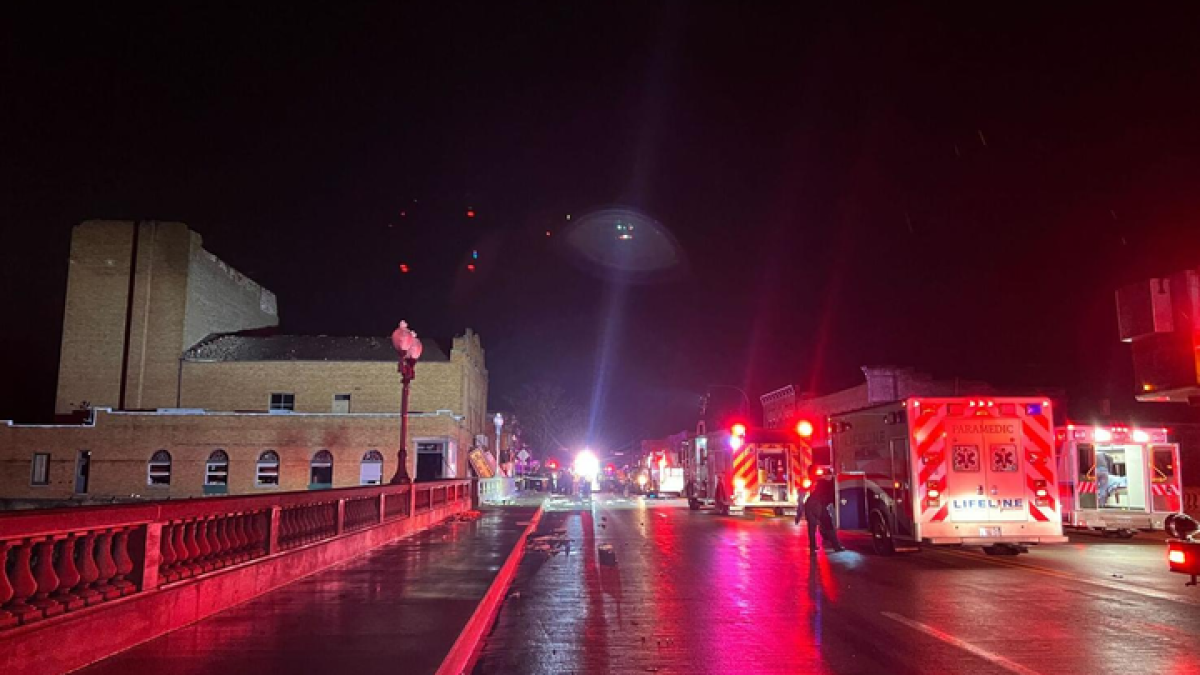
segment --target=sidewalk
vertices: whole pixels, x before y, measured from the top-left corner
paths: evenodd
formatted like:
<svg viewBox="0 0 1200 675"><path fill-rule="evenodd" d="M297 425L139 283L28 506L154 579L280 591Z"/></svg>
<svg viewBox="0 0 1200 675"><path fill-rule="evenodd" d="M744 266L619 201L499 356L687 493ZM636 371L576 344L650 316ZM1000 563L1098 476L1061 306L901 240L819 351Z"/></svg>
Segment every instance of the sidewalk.
<svg viewBox="0 0 1200 675"><path fill-rule="evenodd" d="M76 672L90 675L140 673L259 675L266 673L352 673L356 675L435 672L452 646L537 509L523 506L487 509L477 522L447 522L303 579L197 623L148 642Z"/></svg>

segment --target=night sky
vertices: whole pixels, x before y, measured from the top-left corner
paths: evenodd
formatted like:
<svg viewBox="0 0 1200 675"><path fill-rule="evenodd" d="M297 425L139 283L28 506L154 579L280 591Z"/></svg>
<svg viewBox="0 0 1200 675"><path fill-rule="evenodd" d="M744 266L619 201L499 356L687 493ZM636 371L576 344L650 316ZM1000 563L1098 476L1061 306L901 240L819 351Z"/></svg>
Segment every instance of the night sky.
<svg viewBox="0 0 1200 675"><path fill-rule="evenodd" d="M698 395L709 382L744 386L754 395L791 382L823 392L861 382L860 365L890 363L1007 385L1065 387L1072 396L1129 400L1133 387L1129 353L1117 339L1113 292L1120 284L1200 264L1200 50L1195 35L1200 8L1088 4L965 6L955 13L905 9L782 8L641 3L585 9L574 3L379 4L330 3L324 10L199 2L161 3L136 11L101 5L25 8L0 22L0 215L4 236L0 251L0 419L45 420L52 412L71 226L87 218L181 220L203 235L206 248L278 294L283 332L384 336L404 317L424 335L449 336L468 326L482 333L496 407L525 382L554 382L597 411L596 442L611 445L693 426ZM672 233L687 263L659 277L626 284L579 265L559 237L567 218L615 204L640 209Z"/></svg>

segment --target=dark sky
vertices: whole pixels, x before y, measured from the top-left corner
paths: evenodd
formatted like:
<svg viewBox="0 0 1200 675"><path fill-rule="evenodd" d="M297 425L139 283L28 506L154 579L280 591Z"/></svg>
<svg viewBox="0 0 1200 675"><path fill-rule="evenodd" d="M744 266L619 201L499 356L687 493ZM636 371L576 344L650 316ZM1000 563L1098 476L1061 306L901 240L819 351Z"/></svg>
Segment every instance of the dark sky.
<svg viewBox="0 0 1200 675"><path fill-rule="evenodd" d="M39 4L38 14L8 14L3 22L0 103L1 341L0 418L42 419L52 412L70 227L87 217L183 220L203 235L207 248L277 293L286 332L383 335L403 316L428 336L478 329L488 351L494 407L525 381L558 382L582 402L599 402L598 440L612 445L693 425L697 395L707 382L742 385L755 394L793 381L823 391L858 383L863 363L896 363L1004 384L1064 386L1075 396L1130 396L1129 355L1116 338L1113 290L1124 282L1200 264L1200 50L1194 36L1200 9L1088 3L936 11L638 3L587 9L576 3L330 4L323 10L193 1L133 9ZM617 287L574 266L546 230L564 227L565 217L615 203L639 208L669 228L688 259L686 270L656 283ZM481 252L476 273L464 269L472 248Z"/></svg>

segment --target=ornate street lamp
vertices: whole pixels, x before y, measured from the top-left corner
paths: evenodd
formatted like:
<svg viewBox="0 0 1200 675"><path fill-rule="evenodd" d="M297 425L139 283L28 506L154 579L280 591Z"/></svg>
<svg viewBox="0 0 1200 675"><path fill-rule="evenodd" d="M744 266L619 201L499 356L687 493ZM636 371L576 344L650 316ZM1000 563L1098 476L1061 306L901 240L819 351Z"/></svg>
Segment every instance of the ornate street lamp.
<svg viewBox="0 0 1200 675"><path fill-rule="evenodd" d="M399 463L397 470L390 482L394 484L410 484L412 480L408 473L407 466L408 405L410 384L415 376L415 365L423 350L423 346L416 333L408 328L407 322L402 320L392 335L392 343L398 355L398 370L401 375L402 387L400 444L398 457Z"/></svg>

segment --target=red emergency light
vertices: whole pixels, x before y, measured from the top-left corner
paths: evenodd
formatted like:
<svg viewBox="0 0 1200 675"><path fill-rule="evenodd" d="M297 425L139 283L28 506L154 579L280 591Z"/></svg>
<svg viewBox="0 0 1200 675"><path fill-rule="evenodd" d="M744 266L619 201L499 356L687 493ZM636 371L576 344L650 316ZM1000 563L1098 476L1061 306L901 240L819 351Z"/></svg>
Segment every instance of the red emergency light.
<svg viewBox="0 0 1200 675"><path fill-rule="evenodd" d="M549 460L547 463L547 467L551 470L557 470L558 468L558 462L555 460Z"/></svg>
<svg viewBox="0 0 1200 675"><path fill-rule="evenodd" d="M814 426L809 420L800 420L796 426L796 431L798 435L804 438L810 438L814 432Z"/></svg>

